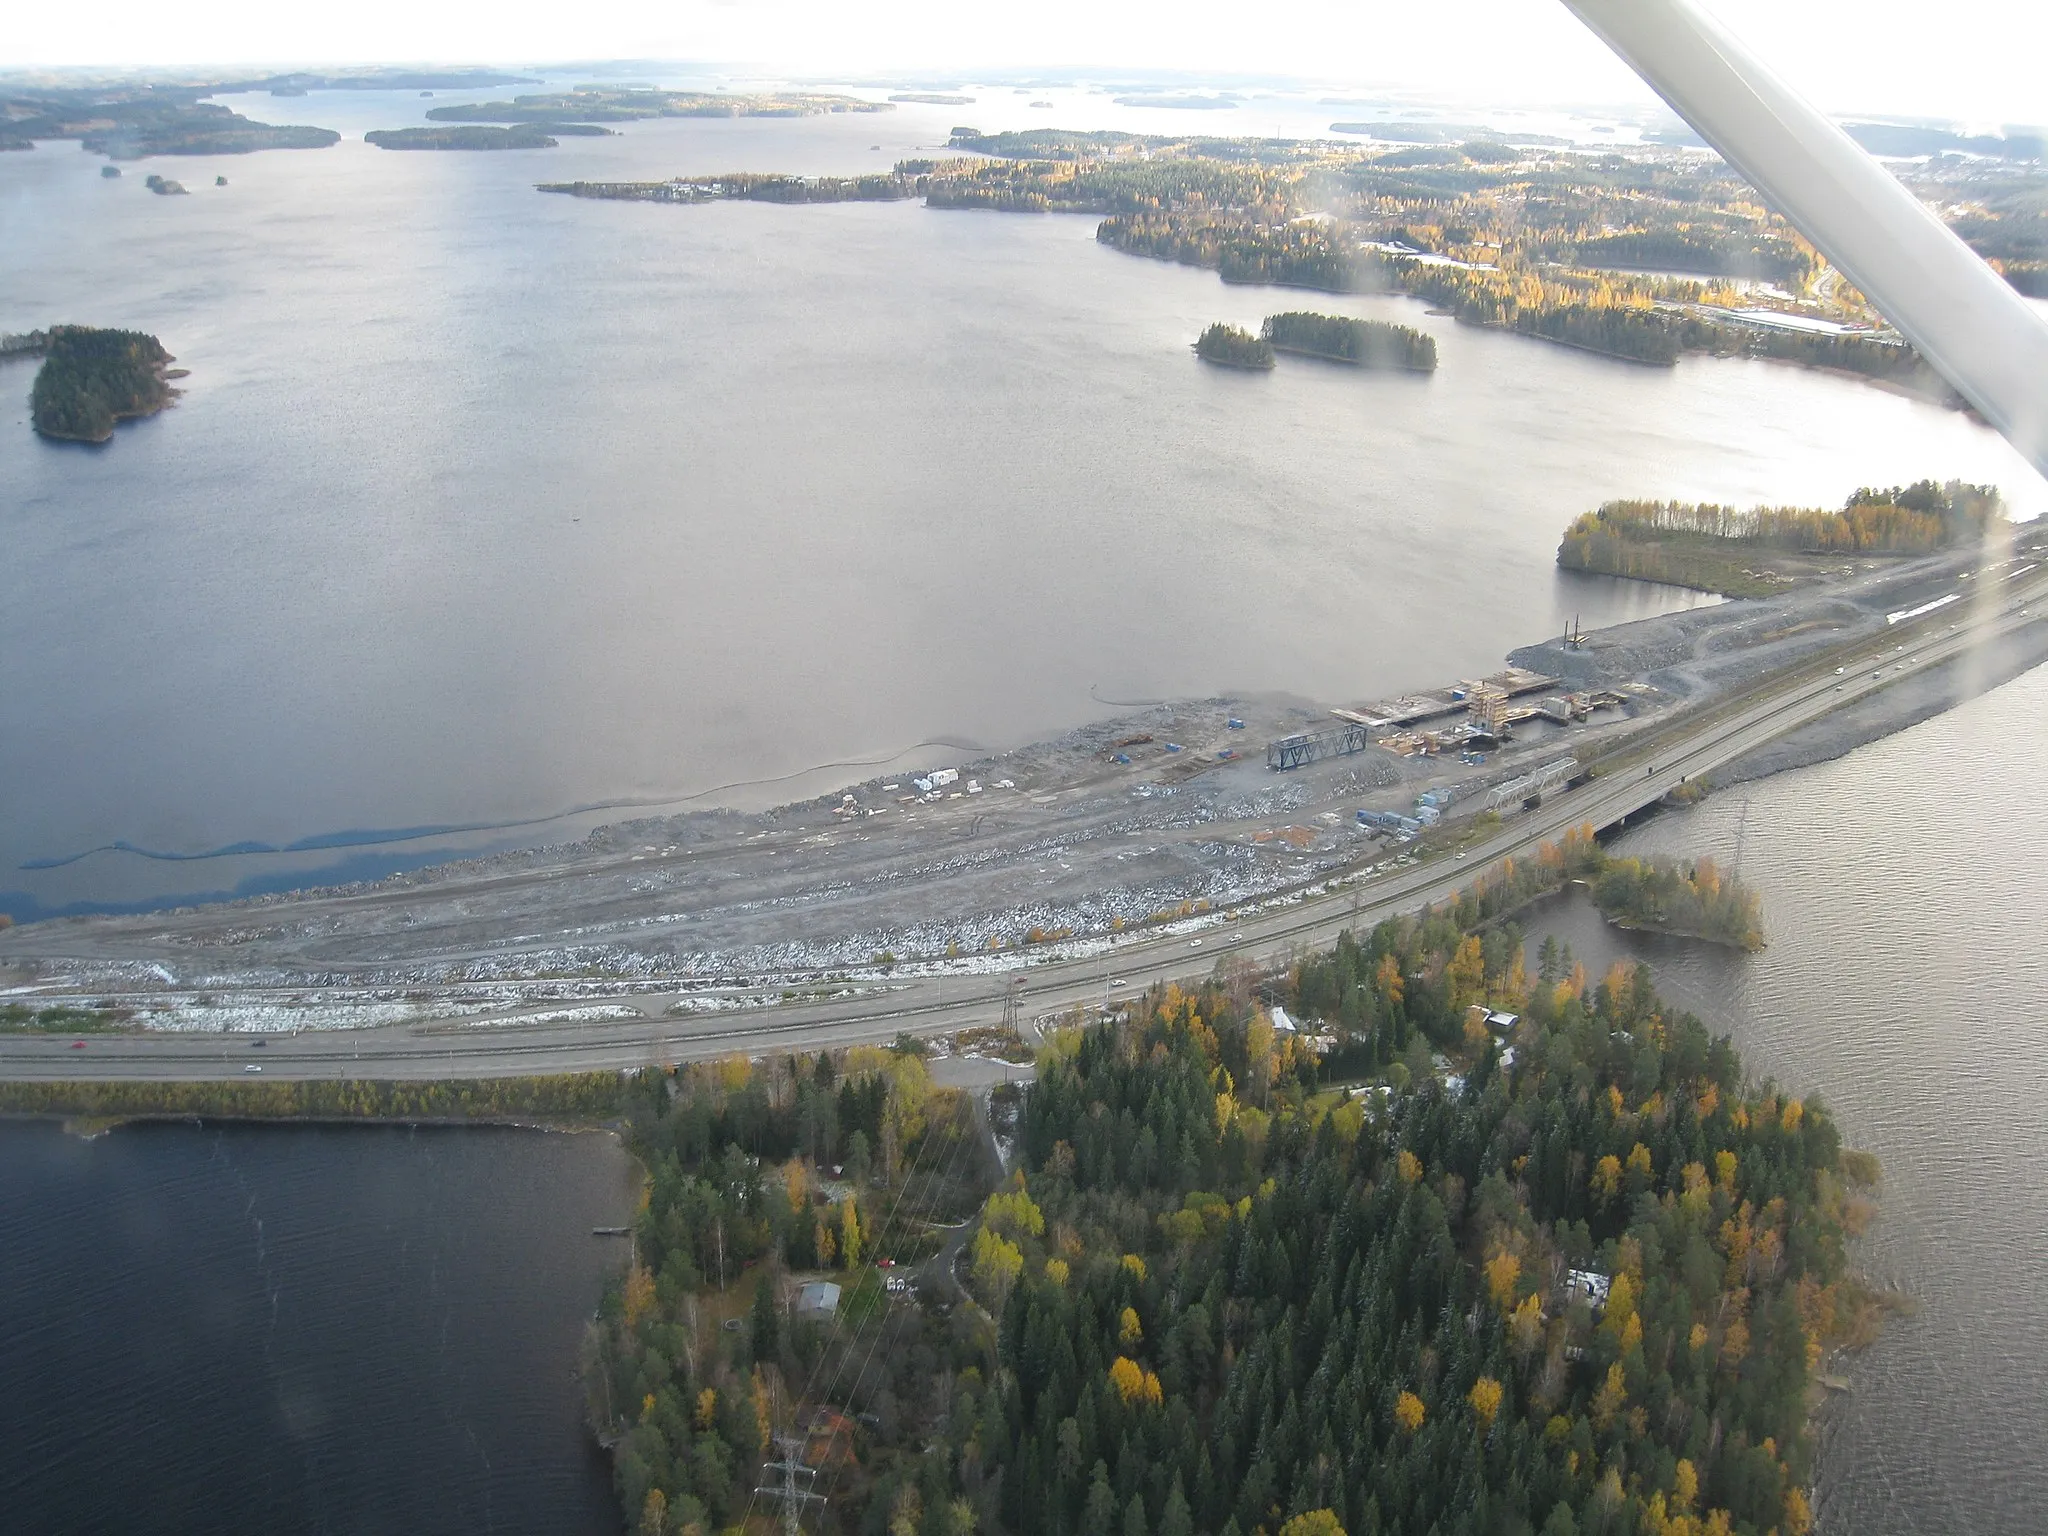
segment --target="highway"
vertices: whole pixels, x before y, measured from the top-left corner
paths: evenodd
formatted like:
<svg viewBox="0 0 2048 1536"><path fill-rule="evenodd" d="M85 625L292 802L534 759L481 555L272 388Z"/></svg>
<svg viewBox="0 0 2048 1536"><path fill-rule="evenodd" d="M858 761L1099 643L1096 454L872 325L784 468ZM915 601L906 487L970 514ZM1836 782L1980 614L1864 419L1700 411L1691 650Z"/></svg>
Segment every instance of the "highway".
<svg viewBox="0 0 2048 1536"><path fill-rule="evenodd" d="M1342 929L1366 927L1449 896L1503 857L1519 856L1583 823L1605 829L1662 798L1668 792L1903 677L1955 659L1985 639L2040 621L2027 611L2048 599L2048 573L2029 572L1988 599L1983 591L1890 631L1660 728L1593 779L1508 819L1463 855L1407 866L1189 935L1133 937L1100 956L1036 961L1006 972L899 978L842 998L681 1017L565 1021L474 1018L292 1034L0 1035L0 1080L443 1079L618 1069L731 1054L813 1050L998 1023L1014 984L1018 1014L1026 1021L1113 1002L1158 981L1203 976L1225 957L1275 964L1297 947L1328 945ZM682 993L637 994L630 1003L660 1016Z"/></svg>

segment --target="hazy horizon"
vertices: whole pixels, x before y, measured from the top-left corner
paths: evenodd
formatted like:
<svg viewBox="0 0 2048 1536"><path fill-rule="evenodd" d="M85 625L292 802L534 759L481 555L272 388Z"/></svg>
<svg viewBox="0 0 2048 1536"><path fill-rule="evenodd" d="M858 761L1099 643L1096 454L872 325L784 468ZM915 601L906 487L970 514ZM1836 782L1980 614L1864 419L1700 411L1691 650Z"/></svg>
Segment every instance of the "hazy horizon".
<svg viewBox="0 0 2048 1536"><path fill-rule="evenodd" d="M1358 89L1507 105L1655 106L1656 97L1555 0L1471 0L1454 26L1395 7L1310 1L1279 24L1249 23L1219 5L1188 6L1165 22L1134 7L1051 0L1027 27L917 0L859 14L815 0L693 0L669 7L633 0L575 13L503 13L464 3L431 11L375 0L336 15L238 0L211 0L170 13L135 0L114 0L90 13L45 11L19 20L0 47L0 71L75 69L114 71L278 70L387 65L555 68L626 63L795 79L977 82L1017 75L1171 77L1316 89ZM2048 121L2037 62L2048 50L2048 16L1989 0L1957 0L1931 30L1922 9L1891 0L1864 6L1848 29L1838 8L1811 1L1719 0L1708 7L1800 91L1832 113L1937 117L1983 127Z"/></svg>

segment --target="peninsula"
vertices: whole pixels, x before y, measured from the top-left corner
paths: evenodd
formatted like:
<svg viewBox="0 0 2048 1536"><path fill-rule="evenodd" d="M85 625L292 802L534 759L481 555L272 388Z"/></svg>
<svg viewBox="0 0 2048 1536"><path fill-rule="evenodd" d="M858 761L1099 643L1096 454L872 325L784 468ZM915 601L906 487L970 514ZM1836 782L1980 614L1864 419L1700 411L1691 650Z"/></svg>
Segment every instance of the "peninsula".
<svg viewBox="0 0 2048 1536"><path fill-rule="evenodd" d="M1384 150L1314 141L1173 136L1050 129L990 133L957 125L948 141L959 157L903 160L884 178L764 177L752 191L737 177L551 184L543 189L588 197L679 203L727 195L813 201L923 198L928 208L1097 215L1097 241L1125 253L1212 269L1226 282L1290 286L1339 293L1406 293L1468 324L1495 328L1640 364L1669 367L1688 354L1765 358L1848 373L1952 405L1960 403L1939 376L1780 218L1758 207L1747 185L1678 148L1649 144L1591 162L1548 146L1489 137ZM563 92L432 111L434 119L543 125L682 115L771 115L882 110L889 104L826 96L745 97L636 90ZM1961 211L1957 187L1936 176L1921 190L2021 286L2037 282L2039 187L2016 169L2010 195L1977 223ZM1395 365L1424 367L1427 350L1405 342ZM1312 344L1294 348L1352 361L1348 353Z"/></svg>
<svg viewBox="0 0 2048 1536"><path fill-rule="evenodd" d="M157 155L238 154L270 149L324 148L338 142L341 135L327 128L270 124L248 119L220 104L202 99L216 90L246 87L212 85L172 86L125 84L102 87L0 87L0 147L32 148L37 140L76 140L84 149L122 160Z"/></svg>
<svg viewBox="0 0 2048 1536"><path fill-rule="evenodd" d="M1106 1015L1079 1012L1046 1033L1029 1093L997 1086L980 1109L924 1041L642 1070L620 1089L630 1145L651 1174L630 1264L591 1328L583 1371L591 1424L641 1530L728 1526L751 1495L725 1468L752 1464L784 1424L823 1467L850 1525L935 1511L937 1531L1277 1531L1286 1536L1442 1530L1476 1503L1514 1530L1672 1529L1806 1531L1817 1379L1829 1354L1869 1342L1885 1305L1848 1271L1847 1236L1866 1217L1875 1159L1848 1151L1823 1108L1748 1078L1734 1045L1659 996L1646 969L1624 962L1598 981L1554 942L1534 957L1497 893L1478 886L1416 920L1384 923L1297 959L1265 997L1226 978L1156 986ZM953 1048L1022 1055L1015 1033L981 1029ZM985 1112L1008 1155L992 1154Z"/></svg>
<svg viewBox="0 0 2048 1536"><path fill-rule="evenodd" d="M1994 486L1922 481L1909 486L1854 491L1840 510L1787 507L1749 509L1670 502L1614 501L1581 516L1566 530L1556 561L1561 568L1658 582L1737 597L1762 597L1833 572L1844 572L1875 556L1903 558L1974 545L2006 524L2002 499Z"/></svg>
<svg viewBox="0 0 2048 1536"><path fill-rule="evenodd" d="M100 443L111 439L117 421L155 414L173 403L178 392L168 383L168 369L174 360L155 337L135 331L54 325L43 336L43 361L31 389L33 430L47 439Z"/></svg>

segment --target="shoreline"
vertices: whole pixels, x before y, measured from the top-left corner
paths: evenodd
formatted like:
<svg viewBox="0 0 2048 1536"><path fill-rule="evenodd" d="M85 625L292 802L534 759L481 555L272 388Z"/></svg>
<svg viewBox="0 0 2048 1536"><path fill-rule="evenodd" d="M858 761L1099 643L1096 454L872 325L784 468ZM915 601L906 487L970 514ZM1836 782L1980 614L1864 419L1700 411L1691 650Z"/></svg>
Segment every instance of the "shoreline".
<svg viewBox="0 0 2048 1536"><path fill-rule="evenodd" d="M51 918L0 932L0 979L22 1003L133 1009L146 1034L402 1025L418 1015L511 1024L523 1016L606 1002L652 1016L735 1017L790 985L894 986L921 975L997 975L1044 957L1108 952L1124 935L1192 933L1331 881L1413 857L1397 836L1356 822L1360 807L1408 814L1425 790L1463 800L1564 755L1609 755L1646 726L1888 632L1885 616L1953 586L1964 560L1943 555L1802 588L1770 600L1735 600L1591 632L1575 647L1555 637L1510 652L1509 661L1569 689L1616 699L1582 724L1535 718L1509 747L1470 762L1453 754L1405 756L1379 745L1274 774L1260 745L1333 726L1329 708L1286 696L1187 700L1103 716L1049 741L955 760L957 781L920 791L910 770L757 812L711 808L610 823L580 841L446 860L380 880L111 917ZM2048 602L2042 614L1991 651L1890 686L1714 773L1713 786L1841 755L2048 660Z"/></svg>
<svg viewBox="0 0 2048 1536"><path fill-rule="evenodd" d="M1364 371L1387 372L1404 372L1425 375L1436 373L1436 368L1404 364L1383 364L1371 363L1319 350L1270 342L1274 352L1320 360Z"/></svg>
<svg viewBox="0 0 2048 1536"><path fill-rule="evenodd" d="M148 1111L106 1116L68 1113L61 1111L0 1111L0 1123L58 1123L66 1133L90 1141L130 1125L205 1125L209 1124L348 1127L358 1126L445 1129L497 1128L564 1134L609 1134L623 1142L624 1133L620 1123L603 1121L583 1122L526 1117L432 1117L398 1114L343 1116L327 1114L251 1114Z"/></svg>

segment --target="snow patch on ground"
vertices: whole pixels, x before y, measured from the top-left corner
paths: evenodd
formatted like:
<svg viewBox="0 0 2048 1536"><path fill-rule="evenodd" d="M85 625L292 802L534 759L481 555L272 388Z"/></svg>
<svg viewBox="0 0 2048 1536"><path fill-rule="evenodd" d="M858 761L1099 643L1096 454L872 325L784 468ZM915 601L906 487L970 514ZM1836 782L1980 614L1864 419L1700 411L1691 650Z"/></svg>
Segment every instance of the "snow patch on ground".
<svg viewBox="0 0 2048 1536"><path fill-rule="evenodd" d="M491 1005L450 1005L446 1003L388 1002L337 1002L314 998L303 1003L265 1002L216 1003L188 998L137 1011L134 1022L153 1031L204 1033L292 1033L302 1029L363 1029L482 1011Z"/></svg>

